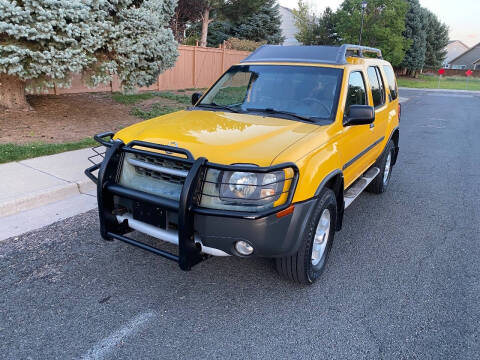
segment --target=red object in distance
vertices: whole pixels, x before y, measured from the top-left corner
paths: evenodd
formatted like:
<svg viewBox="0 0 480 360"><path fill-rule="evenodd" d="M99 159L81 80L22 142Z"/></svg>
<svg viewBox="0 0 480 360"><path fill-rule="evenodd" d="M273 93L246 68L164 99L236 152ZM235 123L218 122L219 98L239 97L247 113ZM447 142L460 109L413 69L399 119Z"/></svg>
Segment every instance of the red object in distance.
<svg viewBox="0 0 480 360"><path fill-rule="evenodd" d="M465 73L467 77L471 76L473 73L470 69L465 72Z"/></svg>
<svg viewBox="0 0 480 360"><path fill-rule="evenodd" d="M442 68L438 70L438 72L441 76L442 75L445 73L445 69L443 68Z"/></svg>

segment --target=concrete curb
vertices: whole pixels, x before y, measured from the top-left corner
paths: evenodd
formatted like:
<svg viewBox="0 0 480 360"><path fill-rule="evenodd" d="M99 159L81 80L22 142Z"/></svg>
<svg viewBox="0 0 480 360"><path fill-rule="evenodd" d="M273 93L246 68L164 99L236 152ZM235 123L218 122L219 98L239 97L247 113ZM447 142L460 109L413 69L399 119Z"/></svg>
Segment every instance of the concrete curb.
<svg viewBox="0 0 480 360"><path fill-rule="evenodd" d="M7 201L0 204L0 217L12 215L22 211L28 210L60 200L72 195L79 194L78 186L74 183L67 183L69 184L60 185L43 190L31 193L25 196L19 197L13 200Z"/></svg>
<svg viewBox="0 0 480 360"><path fill-rule="evenodd" d="M76 183L67 183L59 185L43 190L30 193L24 196L0 203L0 217L12 215L24 211L29 210L61 200L74 195L87 194L91 194L96 188L95 184L88 180L87 180Z"/></svg>
<svg viewBox="0 0 480 360"><path fill-rule="evenodd" d="M83 149L54 155L35 158L13 163L1 164L0 169L2 186L0 186L0 218L30 210L74 196L83 194L95 196L96 185L82 173L90 164L87 159L92 153L91 149Z"/></svg>

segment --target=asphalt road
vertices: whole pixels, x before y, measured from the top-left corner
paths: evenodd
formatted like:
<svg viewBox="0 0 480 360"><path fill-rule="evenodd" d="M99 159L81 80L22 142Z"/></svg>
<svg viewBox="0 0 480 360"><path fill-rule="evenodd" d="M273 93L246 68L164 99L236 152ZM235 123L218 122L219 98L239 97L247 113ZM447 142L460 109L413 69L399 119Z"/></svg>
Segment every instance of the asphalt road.
<svg viewBox="0 0 480 360"><path fill-rule="evenodd" d="M96 212L92 211L0 243L0 359L68 359L73 358L144 359L243 358L282 359L408 359L480 359L480 95L403 91L401 95L410 99L402 107L400 155L388 192L380 196L364 194L346 211L343 230L337 234L328 266L321 279L314 286L302 287L285 281L277 275L270 261L262 259L213 258L197 266L189 273L181 272L175 264L119 242L107 243L100 240Z"/></svg>

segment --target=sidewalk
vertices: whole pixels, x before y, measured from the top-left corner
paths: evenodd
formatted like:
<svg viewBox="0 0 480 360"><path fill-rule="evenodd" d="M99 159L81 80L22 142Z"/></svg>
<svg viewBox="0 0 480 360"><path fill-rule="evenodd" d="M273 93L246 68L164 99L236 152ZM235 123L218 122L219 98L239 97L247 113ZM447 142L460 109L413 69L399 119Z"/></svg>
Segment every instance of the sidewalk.
<svg viewBox="0 0 480 360"><path fill-rule="evenodd" d="M84 175L83 171L91 165L87 158L95 153L90 148L63 153L4 164L0 164L0 219L4 217L62 200L68 197L81 194L91 197L96 195L95 184Z"/></svg>

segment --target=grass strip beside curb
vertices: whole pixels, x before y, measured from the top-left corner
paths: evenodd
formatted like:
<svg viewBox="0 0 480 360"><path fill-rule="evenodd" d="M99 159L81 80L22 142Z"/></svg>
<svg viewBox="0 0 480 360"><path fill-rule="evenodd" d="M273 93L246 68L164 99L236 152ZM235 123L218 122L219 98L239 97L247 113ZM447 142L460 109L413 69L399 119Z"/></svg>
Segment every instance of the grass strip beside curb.
<svg viewBox="0 0 480 360"><path fill-rule="evenodd" d="M403 77L398 77L397 80L400 87L416 88L435 89L460 90L480 90L480 79L476 78L471 78L467 81L466 77L443 77L439 79L438 76L424 75L420 75L418 79Z"/></svg>
<svg viewBox="0 0 480 360"><path fill-rule="evenodd" d="M98 145L92 138L87 138L77 142L59 143L55 144L43 143L17 144L12 143L0 144L0 163L5 163L14 161L18 161L41 156L51 155L63 152L86 148Z"/></svg>

